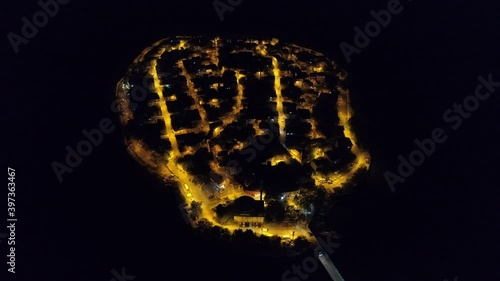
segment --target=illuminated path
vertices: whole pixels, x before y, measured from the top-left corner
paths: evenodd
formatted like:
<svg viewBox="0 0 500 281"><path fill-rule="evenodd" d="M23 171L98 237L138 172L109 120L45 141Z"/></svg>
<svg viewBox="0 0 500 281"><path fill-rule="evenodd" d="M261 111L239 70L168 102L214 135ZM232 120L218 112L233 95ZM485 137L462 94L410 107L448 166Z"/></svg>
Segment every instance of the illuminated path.
<svg viewBox="0 0 500 281"><path fill-rule="evenodd" d="M237 69L235 74L237 79L237 87L238 93L236 99L236 104L233 108L233 112L231 114L232 119L231 117L230 123L229 121L228 124L233 122L236 118L237 116L243 108L242 106L242 102L244 93L244 87L241 82L241 79L245 77L242 73L241 75L239 69L238 71Z"/></svg>
<svg viewBox="0 0 500 281"><path fill-rule="evenodd" d="M186 82L188 89L188 93L193 99L195 103L194 105L198 111L200 115L201 119L201 126L206 135L210 130L205 110L201 104L201 100L200 100L191 78L191 77L188 72L184 65L182 58L181 60L179 60L177 64L180 69L181 69L182 75L186 78Z"/></svg>
<svg viewBox="0 0 500 281"><path fill-rule="evenodd" d="M311 130L309 136L311 139L324 138L324 135L318 131L320 130L317 129L317 125L315 120L313 119L310 120ZM311 107L310 112L312 115L313 113L313 111Z"/></svg>
<svg viewBox="0 0 500 281"><path fill-rule="evenodd" d="M282 87L281 86L281 76L280 72L279 63L276 57L268 55L267 48L266 44L259 44L256 48L257 53L266 58L271 58L272 62L274 79L274 89L277 97L276 100L276 105L278 113L278 122L280 141L284 146L286 139L286 128L285 130L286 122L285 115L283 109L283 98L281 92Z"/></svg>
<svg viewBox="0 0 500 281"><path fill-rule="evenodd" d="M161 111L161 115L163 118L166 128L166 134L160 137L166 138L170 141L172 148L172 156L177 157L180 155L179 149L176 137L174 132L172 128L170 114L166 105L166 101L163 94L163 90L160 84L158 74L156 69L157 61L156 59L152 59L150 67L149 72L153 77L154 87L159 97L158 105ZM165 51L165 48L161 48L160 55Z"/></svg>
<svg viewBox="0 0 500 281"><path fill-rule="evenodd" d="M275 78L274 83L274 87L277 98L276 103L278 114L278 121L280 137L280 141L283 145L284 144L286 140L286 136L285 125L286 124L285 115L283 109L283 98L281 92L281 81L280 74L279 63L276 57L272 57L273 71L274 76Z"/></svg>
<svg viewBox="0 0 500 281"><path fill-rule="evenodd" d="M349 170L343 173L337 173L326 177L333 183L321 183L328 188L334 188L339 187L350 181L355 174L361 169L368 169L370 165L370 158L368 153L364 151L357 145L356 138L349 123L349 119L353 112L349 102L349 91L340 87L336 89L339 91L339 95L337 103L337 109L340 122L338 124L344 127L344 133L345 137L350 138L353 144L351 151L356 157ZM313 178L316 180L316 184L320 184L319 176L313 174ZM340 77L341 82L344 78Z"/></svg>
<svg viewBox="0 0 500 281"><path fill-rule="evenodd" d="M220 39L218 37L213 40L212 41L213 47L214 45L214 50L212 54L211 52L211 62L217 66L218 68L219 64L219 54L218 43Z"/></svg>
<svg viewBox="0 0 500 281"><path fill-rule="evenodd" d="M242 74L241 75L240 70L234 70L237 81L237 95L235 99L235 104L232 108L231 112L225 116L221 118L223 124L214 129L213 136L216 137L220 134L227 125L232 123L237 120L238 115L243 108L242 103L243 98L244 94L244 87L241 83L241 78L243 78L246 76Z"/></svg>

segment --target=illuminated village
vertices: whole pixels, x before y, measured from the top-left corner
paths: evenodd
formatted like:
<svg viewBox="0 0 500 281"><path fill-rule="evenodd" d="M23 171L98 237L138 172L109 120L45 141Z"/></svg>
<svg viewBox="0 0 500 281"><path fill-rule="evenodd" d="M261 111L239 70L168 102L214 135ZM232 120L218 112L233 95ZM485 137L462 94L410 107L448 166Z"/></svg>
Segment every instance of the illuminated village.
<svg viewBox="0 0 500 281"><path fill-rule="evenodd" d="M349 92L342 86L346 76L335 64L320 53L295 45L282 43L276 39L266 40L253 40L238 38L175 37L162 40L145 49L134 61L125 77L118 83L116 95L121 109L120 119L124 129L127 148L135 159L172 186L176 186L184 204L181 211L195 228L201 221L232 231L239 229L250 230L258 235L279 236L283 240L292 240L298 237L314 240L307 225L315 211L314 200L320 189L332 192L350 182L358 171L369 169L370 161L369 155L359 147L349 123L352 113L349 103Z"/></svg>

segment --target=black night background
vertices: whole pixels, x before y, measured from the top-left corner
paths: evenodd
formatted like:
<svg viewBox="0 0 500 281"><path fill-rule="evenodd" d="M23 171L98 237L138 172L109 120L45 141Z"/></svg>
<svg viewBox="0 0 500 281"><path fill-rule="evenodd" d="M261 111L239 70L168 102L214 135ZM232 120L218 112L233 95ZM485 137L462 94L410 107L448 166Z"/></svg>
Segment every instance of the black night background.
<svg viewBox="0 0 500 281"><path fill-rule="evenodd" d="M237 3L220 18L212 1L121 1L95 2L72 0L59 5L59 9L33 37L15 47L11 43L8 33L22 34L23 17L30 19L41 9L35 0L2 3L2 82L3 166L16 170L16 274L8 272L8 239L0 237L0 280L118 280L111 271L121 272L123 267L136 281L178 280L282 280L282 273L303 261L304 255L291 259L248 255L236 249L221 248L197 238L181 217L173 190L166 188L129 156L124 147L118 116L111 109L117 83L125 74L129 65L144 48L163 38L179 35L242 36L258 39L272 37L319 51L342 66L348 74L348 85L355 114L352 123L359 140L370 153L372 160L368 178L338 198L326 222L342 235L340 247L330 256L346 281L500 280L499 202L498 180L499 86L490 86L492 93L464 118L454 113L443 119L445 112L475 93L480 77L500 82L500 42L498 4L491 2L400 0L400 11L363 47L346 57L340 47L343 42L355 47L355 27L362 29L374 19L370 11L387 10L389 1L219 1L227 5ZM73 172L65 174L60 184L51 166L53 161L64 161L67 145L74 147L84 137L81 131L95 129L103 118L110 118L115 126ZM417 148L413 140L431 138L435 128L442 128L447 137L404 182L396 183L393 192L385 180L384 172L398 173L399 155L406 157ZM7 233L7 187L2 193L0 233ZM332 280L321 265L307 280ZM486 95L488 86L480 91Z"/></svg>

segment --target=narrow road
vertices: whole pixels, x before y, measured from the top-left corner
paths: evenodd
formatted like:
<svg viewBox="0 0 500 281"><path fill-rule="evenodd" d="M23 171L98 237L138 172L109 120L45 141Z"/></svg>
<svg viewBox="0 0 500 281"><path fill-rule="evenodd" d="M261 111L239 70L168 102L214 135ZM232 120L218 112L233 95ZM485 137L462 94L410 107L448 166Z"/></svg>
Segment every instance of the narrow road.
<svg viewBox="0 0 500 281"><path fill-rule="evenodd" d="M327 252L315 237L315 241L318 246L320 247L320 251L318 251L318 256L315 256L322 264L326 270L333 281L344 281L344 280L337 268L332 261L328 255Z"/></svg>

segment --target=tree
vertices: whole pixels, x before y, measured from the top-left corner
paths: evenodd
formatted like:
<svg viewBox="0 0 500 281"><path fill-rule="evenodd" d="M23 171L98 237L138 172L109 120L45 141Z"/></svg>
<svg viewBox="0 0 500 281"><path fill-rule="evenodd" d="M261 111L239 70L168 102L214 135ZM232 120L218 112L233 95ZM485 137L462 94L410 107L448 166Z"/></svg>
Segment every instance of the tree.
<svg viewBox="0 0 500 281"><path fill-rule="evenodd" d="M294 248L297 250L301 250L312 245L311 244L304 236L298 236L294 241Z"/></svg>
<svg viewBox="0 0 500 281"><path fill-rule="evenodd" d="M299 205L301 209L307 209L311 206L310 205L314 203L317 197L317 192L313 190L300 190L296 200L297 204Z"/></svg>
<svg viewBox="0 0 500 281"><path fill-rule="evenodd" d="M197 223L197 228L200 228L202 230L209 230L212 226L213 228L213 223L212 223L205 218L201 218Z"/></svg>
<svg viewBox="0 0 500 281"><path fill-rule="evenodd" d="M191 212L194 216L199 217L201 214L202 209L201 208L201 202L193 201L191 204Z"/></svg>
<svg viewBox="0 0 500 281"><path fill-rule="evenodd" d="M281 202L274 200L269 202L267 207L266 214L266 219L271 222L283 222L285 217L285 208Z"/></svg>

